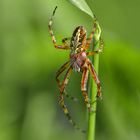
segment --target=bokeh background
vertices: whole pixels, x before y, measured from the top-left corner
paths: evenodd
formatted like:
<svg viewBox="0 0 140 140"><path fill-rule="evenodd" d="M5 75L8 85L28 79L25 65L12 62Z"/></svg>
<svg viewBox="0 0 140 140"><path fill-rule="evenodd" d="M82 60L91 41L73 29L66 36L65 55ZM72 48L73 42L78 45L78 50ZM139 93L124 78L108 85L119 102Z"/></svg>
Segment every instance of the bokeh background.
<svg viewBox="0 0 140 140"><path fill-rule="evenodd" d="M58 105L58 97L59 93L55 78L55 73L62 64L69 59L69 51L58 50L54 48L48 30L48 21L56 4L58 7L54 20L54 30L58 42L60 45L62 37L70 37L76 26L84 24L89 34L92 28L92 19L87 15L71 4L66 0L1 0L0 3L0 140L53 140L57 139L66 140L85 140L86 136L75 130L69 123ZM103 100L98 102L96 128L96 140L140 140L140 47L139 49L140 41L139 37L140 31L139 7L140 1L138 0L108 0L104 1L98 0L87 0L88 5L97 16L102 28L102 37L105 43L105 47L103 52L100 56L100 61L99 76L102 84ZM66 99L67 104L73 118L81 128L87 128L87 117L86 110L80 90L80 82L81 74L73 73L71 77L70 82L67 88L68 93L78 98L77 102Z"/></svg>

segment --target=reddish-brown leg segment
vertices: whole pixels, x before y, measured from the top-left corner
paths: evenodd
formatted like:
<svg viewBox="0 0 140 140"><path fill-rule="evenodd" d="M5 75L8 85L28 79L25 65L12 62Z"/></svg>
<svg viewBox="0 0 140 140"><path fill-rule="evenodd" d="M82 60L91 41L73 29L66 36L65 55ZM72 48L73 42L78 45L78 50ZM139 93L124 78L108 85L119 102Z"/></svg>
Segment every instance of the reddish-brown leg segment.
<svg viewBox="0 0 140 140"><path fill-rule="evenodd" d="M86 55L89 56L90 56L100 53L102 51L99 49L91 52L87 52Z"/></svg>
<svg viewBox="0 0 140 140"><path fill-rule="evenodd" d="M66 67L67 69L69 65L69 61L68 61L64 64L63 64L57 72L56 75L56 80L60 91L61 83L59 79L59 77L66 69ZM65 89L63 93L67 98L69 98L74 101L77 101L78 99L66 93Z"/></svg>
<svg viewBox="0 0 140 140"><path fill-rule="evenodd" d="M72 71L72 67L70 66L66 73L64 77L64 79L61 85L60 89L60 93L63 93L65 88L68 83L69 79L69 77Z"/></svg>
<svg viewBox="0 0 140 140"><path fill-rule="evenodd" d="M94 78L95 82L97 85L97 97L98 97L102 98L101 93L101 87L100 82L97 75L95 70L91 62L90 61L89 59L87 62L86 62L88 66L92 76Z"/></svg>
<svg viewBox="0 0 140 140"><path fill-rule="evenodd" d="M56 80L58 84L59 88L60 88L61 83L60 82L59 77L64 71L64 69L65 71L67 67L68 69L69 63L71 61L67 61L67 62L63 64L57 72L56 75Z"/></svg>
<svg viewBox="0 0 140 140"><path fill-rule="evenodd" d="M65 104L63 95L65 86L67 85L70 74L72 70L72 69L70 66L66 73L64 77L64 80L63 80L61 85L59 78L58 80L59 75L67 68L67 66L68 62L66 62L60 69L56 77L59 87L60 93L60 97L59 102L62 108L64 113L67 117L70 122L71 118L69 114L68 110ZM73 122L72 120L71 122Z"/></svg>
<svg viewBox="0 0 140 140"><path fill-rule="evenodd" d="M91 52L87 52L87 54L86 52L87 56L91 56L95 54L101 53L103 49L104 45L104 43L101 37L100 36L99 43L99 48L98 49Z"/></svg>
<svg viewBox="0 0 140 140"><path fill-rule="evenodd" d="M97 23L96 18L93 22L93 28L88 38L87 39L86 45L85 48L86 51L89 47L92 41L93 37L94 34L97 28L97 24L96 21Z"/></svg>
<svg viewBox="0 0 140 140"><path fill-rule="evenodd" d="M81 89L84 99L85 103L87 107L90 112L92 111L91 108L90 102L87 92L87 83L88 77L89 71L88 73L88 68L85 67L83 71L81 82Z"/></svg>

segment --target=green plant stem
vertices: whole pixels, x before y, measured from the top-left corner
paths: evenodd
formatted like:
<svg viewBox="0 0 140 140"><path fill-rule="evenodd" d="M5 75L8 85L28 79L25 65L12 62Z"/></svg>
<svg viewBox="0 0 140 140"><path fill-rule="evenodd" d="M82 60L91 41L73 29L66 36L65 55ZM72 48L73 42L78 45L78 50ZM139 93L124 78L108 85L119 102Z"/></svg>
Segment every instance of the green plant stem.
<svg viewBox="0 0 140 140"><path fill-rule="evenodd" d="M91 77L89 86L91 87L90 91L91 95L90 94L91 103L94 103L90 106L94 109L95 112L93 112L89 113L88 120L88 129L87 140L95 140L95 132L96 116L96 107L97 105L96 100L97 90L97 86L94 80L93 80ZM99 54L95 54L97 55L94 55L92 59L93 59L93 64L97 74L98 74L99 62ZM95 49L98 48L98 43L95 47Z"/></svg>

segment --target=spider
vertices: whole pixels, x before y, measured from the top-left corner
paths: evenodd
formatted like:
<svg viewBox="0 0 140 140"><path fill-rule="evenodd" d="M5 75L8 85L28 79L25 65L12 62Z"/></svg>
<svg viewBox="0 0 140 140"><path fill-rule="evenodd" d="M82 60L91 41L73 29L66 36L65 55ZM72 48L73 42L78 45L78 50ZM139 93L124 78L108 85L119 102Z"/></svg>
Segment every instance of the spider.
<svg viewBox="0 0 140 140"><path fill-rule="evenodd" d="M70 75L71 74L73 70L79 73L81 72L82 73L81 86L82 95L83 95L86 106L90 112L92 111L91 106L90 100L87 93L87 87L86 87L88 79L89 72L90 72L97 85L97 97L100 97L101 99L101 88L100 81L92 64L90 60L87 56L90 56L98 53L102 51L103 43L101 38L98 39L97 42L99 41L100 46L99 49L96 50L91 52L86 52L88 48L89 48L92 41L93 37L97 31L100 36L101 31L99 27L99 25L96 19L94 21L93 28L91 33L87 39L86 35L86 31L84 27L82 26L78 26L74 31L71 38L66 38L62 39L62 45L58 45L55 38L52 27L53 20L52 19L55 14L55 12L57 8L57 6L56 6L50 19L48 25L50 34L55 48L60 49L66 50L70 50L70 59L60 67L56 74L56 79L59 89L60 93L60 97L59 102L62 108L64 113L67 117L69 121L73 124L73 126L77 127L77 129L79 129L76 125L72 120L68 110L65 104L64 99L65 90L66 86L68 83ZM62 82L61 83L59 79L60 75L67 69L66 73ZM67 42L70 41L70 43Z"/></svg>

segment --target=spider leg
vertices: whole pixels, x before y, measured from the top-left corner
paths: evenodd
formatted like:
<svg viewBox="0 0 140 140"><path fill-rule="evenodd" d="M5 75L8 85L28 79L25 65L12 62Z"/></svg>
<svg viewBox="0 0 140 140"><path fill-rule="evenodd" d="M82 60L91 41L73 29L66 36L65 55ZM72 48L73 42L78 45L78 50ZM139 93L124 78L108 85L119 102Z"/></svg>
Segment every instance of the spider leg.
<svg viewBox="0 0 140 140"><path fill-rule="evenodd" d="M93 45L95 46L99 40L100 43L101 37L100 39L101 30L98 22L96 18L95 18L93 22L93 27L92 31L86 41L86 44L85 49L86 51L89 47L92 41L93 38L94 40L93 44L94 43Z"/></svg>
<svg viewBox="0 0 140 140"><path fill-rule="evenodd" d="M60 93L63 93L65 88L68 83L70 75L72 71L72 67L70 66L66 73L64 77L64 79L61 85L60 89Z"/></svg>
<svg viewBox="0 0 140 140"><path fill-rule="evenodd" d="M64 71L65 69L66 71L66 67L67 69L69 65L69 61L68 61L64 64L63 64L57 72L56 76L56 80L60 91L61 83L59 79L59 77ZM63 94L68 98L69 98L74 101L77 101L78 99L66 93L65 89L63 92Z"/></svg>
<svg viewBox="0 0 140 140"><path fill-rule="evenodd" d="M91 52L87 52L86 54L87 56L91 56L97 54L98 54L103 50L98 49L96 50Z"/></svg>
<svg viewBox="0 0 140 140"><path fill-rule="evenodd" d="M102 100L101 89L101 85L99 79L93 66L91 62L90 61L89 59L86 63L87 63L92 76L94 78L95 82L97 85L97 97L101 98Z"/></svg>
<svg viewBox="0 0 140 140"><path fill-rule="evenodd" d="M57 72L56 75L56 80L59 87L60 89L61 83L59 79L60 74L61 75L64 70L66 70L66 68L68 68L70 61L67 61L67 62L63 64Z"/></svg>
<svg viewBox="0 0 140 140"><path fill-rule="evenodd" d="M66 73L64 77L64 79L61 85L60 90L60 98L59 103L62 108L64 113L66 116L68 120L76 129L81 131L81 132L85 133L85 130L81 130L72 119L69 113L67 106L65 105L63 93L65 88L68 83L69 79L69 77L72 71L72 67L69 67L69 68Z"/></svg>
<svg viewBox="0 0 140 140"><path fill-rule="evenodd" d="M96 33L97 25L96 21L97 23L96 18L93 22L93 28L88 38L87 39L86 45L85 48L86 51L89 47L92 41L95 31Z"/></svg>
<svg viewBox="0 0 140 140"><path fill-rule="evenodd" d="M56 6L55 9L54 9L52 17L50 18L48 26L49 30L52 40L53 43L55 48L62 49L66 50L69 49L69 46L65 44L59 45L57 45L55 35L54 37L53 27L52 29L53 20L54 19L52 19L54 15L57 8Z"/></svg>
<svg viewBox="0 0 140 140"><path fill-rule="evenodd" d="M88 73L88 68L85 67L82 74L81 85L81 89L84 99L85 103L87 107L90 112L92 111L91 107L90 100L87 93L87 86L86 88L87 84L88 78L89 71Z"/></svg>
<svg viewBox="0 0 140 140"><path fill-rule="evenodd" d="M65 89L63 94L65 95L65 96L73 101L75 101L75 102L79 100L75 97L68 94L67 93Z"/></svg>
<svg viewBox="0 0 140 140"><path fill-rule="evenodd" d="M104 47L104 43L101 37L100 36L99 43L99 48L96 50L89 52L85 53L88 55L86 56L90 56L101 53L102 52Z"/></svg>

